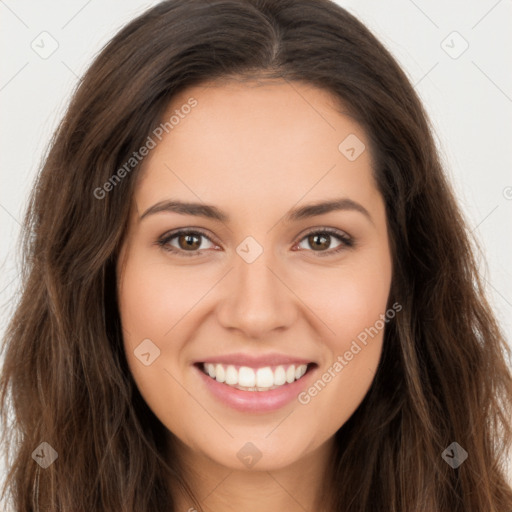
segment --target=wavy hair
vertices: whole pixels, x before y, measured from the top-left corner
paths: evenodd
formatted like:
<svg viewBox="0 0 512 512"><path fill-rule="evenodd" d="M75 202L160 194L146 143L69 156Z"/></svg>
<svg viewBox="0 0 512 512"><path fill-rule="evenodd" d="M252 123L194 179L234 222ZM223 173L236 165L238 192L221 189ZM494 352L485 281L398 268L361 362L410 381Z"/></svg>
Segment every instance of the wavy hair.
<svg viewBox="0 0 512 512"><path fill-rule="evenodd" d="M66 113L54 135L30 199L24 223L21 292L3 344L5 355L0 384L4 451L14 448L3 495L9 494L15 512L60 511L156 512L176 510L168 483L172 481L190 495L197 509L201 508L184 478L176 458L165 458L165 429L140 396L125 359L117 302L115 265L126 227L139 164L100 199L96 193L141 146L160 121L172 97L185 88L212 80L264 78L306 82L331 93L366 131L375 160L374 176L385 202L393 256L393 277L389 302L402 304L402 313L386 327L382 356L372 386L352 417L335 433L336 449L331 461L332 510L347 512L503 512L512 510L512 491L505 472L511 442L512 390L509 348L489 306L475 256L478 249L467 228L442 167L433 138L433 128L412 85L390 53L360 21L332 1L321 0L165 0L130 22L103 48L77 86ZM454 440L470 454L465 462L455 469L443 460L442 453ZM44 441L59 455L45 470L35 461Z"/></svg>

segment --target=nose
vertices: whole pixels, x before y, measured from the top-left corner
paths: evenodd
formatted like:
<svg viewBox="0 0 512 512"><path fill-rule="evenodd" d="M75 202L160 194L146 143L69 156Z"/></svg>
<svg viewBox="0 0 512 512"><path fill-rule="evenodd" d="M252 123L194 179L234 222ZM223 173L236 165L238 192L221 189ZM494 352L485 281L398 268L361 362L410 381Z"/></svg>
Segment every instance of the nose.
<svg viewBox="0 0 512 512"><path fill-rule="evenodd" d="M260 339L267 337L275 331L281 331L291 326L298 315L297 298L287 281L285 274L271 257L270 251L264 251L254 262L248 263L241 258L235 261L235 267L229 274L224 284L224 299L218 307L217 317L222 326L227 329L239 331L245 338Z"/></svg>

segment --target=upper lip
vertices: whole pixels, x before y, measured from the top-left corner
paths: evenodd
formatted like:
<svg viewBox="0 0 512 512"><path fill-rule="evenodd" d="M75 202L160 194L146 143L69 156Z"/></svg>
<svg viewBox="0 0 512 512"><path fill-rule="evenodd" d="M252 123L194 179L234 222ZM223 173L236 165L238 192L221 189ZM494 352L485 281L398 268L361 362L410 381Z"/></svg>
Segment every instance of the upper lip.
<svg viewBox="0 0 512 512"><path fill-rule="evenodd" d="M289 365L293 364L300 365L312 363L311 360L296 357L283 354L273 353L257 356L240 353L233 353L231 354L213 356L196 362L199 363L216 363L232 365L254 367L275 366L287 364Z"/></svg>

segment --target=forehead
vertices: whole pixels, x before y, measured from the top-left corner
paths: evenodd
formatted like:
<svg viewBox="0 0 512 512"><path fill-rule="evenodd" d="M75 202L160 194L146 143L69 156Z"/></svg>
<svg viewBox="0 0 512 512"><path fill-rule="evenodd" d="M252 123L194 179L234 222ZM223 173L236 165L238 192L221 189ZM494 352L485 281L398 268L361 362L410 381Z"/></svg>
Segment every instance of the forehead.
<svg viewBox="0 0 512 512"><path fill-rule="evenodd" d="M259 210L264 203L266 209L278 204L297 204L303 197L307 202L328 197L350 196L354 200L371 202L377 192L373 179L371 155L367 136L359 124L343 110L342 104L326 91L304 83L275 80L261 83L236 81L209 83L187 89L174 97L161 120L168 125L162 136L143 163L142 174L136 189L136 200L139 211L150 205L171 195L190 200L230 204L234 208Z"/></svg>

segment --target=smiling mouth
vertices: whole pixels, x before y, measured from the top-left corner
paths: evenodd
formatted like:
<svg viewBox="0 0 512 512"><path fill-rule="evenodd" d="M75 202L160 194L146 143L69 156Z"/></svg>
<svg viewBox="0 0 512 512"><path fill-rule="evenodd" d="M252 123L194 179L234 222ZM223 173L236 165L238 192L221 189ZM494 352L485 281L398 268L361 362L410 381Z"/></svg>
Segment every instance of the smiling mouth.
<svg viewBox="0 0 512 512"><path fill-rule="evenodd" d="M290 384L300 379L307 373L317 366L316 363L300 364L287 364L254 368L243 366L229 365L218 363L197 363L196 366L204 373L214 380L236 389L244 391L256 391L260 392L274 390Z"/></svg>

